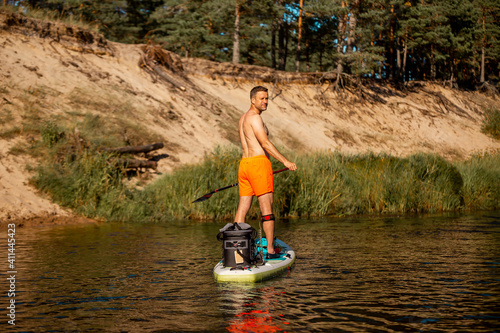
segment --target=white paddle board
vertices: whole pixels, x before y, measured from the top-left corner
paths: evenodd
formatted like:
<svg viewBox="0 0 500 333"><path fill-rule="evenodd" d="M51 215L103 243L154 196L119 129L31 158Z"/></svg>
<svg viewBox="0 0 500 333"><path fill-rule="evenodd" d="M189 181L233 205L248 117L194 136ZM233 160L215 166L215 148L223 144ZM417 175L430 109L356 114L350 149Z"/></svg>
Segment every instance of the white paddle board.
<svg viewBox="0 0 500 333"><path fill-rule="evenodd" d="M259 263L250 266L228 267L224 267L222 259L219 263L217 263L213 270L214 277L217 282L260 282L277 276L290 269L295 262L296 256L292 248L282 241L278 239L275 239L274 243L276 251L281 257L274 259L266 259L263 265ZM260 252L260 240L259 237L256 241L257 252ZM264 246L263 250L265 259L267 252L266 249L266 241L264 238Z"/></svg>

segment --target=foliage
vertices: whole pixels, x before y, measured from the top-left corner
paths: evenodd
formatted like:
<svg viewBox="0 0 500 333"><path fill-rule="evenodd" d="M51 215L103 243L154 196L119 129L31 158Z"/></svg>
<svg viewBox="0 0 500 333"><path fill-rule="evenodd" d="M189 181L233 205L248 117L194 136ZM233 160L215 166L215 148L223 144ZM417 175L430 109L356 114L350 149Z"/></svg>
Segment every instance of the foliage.
<svg viewBox="0 0 500 333"><path fill-rule="evenodd" d="M499 183L500 171L500 152L495 152L472 156L469 160L457 163L457 167L462 177L464 184L462 189L463 201L465 209L474 209L478 210L485 209L496 209L500 208L500 187Z"/></svg>
<svg viewBox="0 0 500 333"><path fill-rule="evenodd" d="M124 182L126 173L122 168L114 163L114 155L100 151L99 147L111 147L125 145L122 135L124 126L122 119L116 124L100 116L87 114L79 121L72 125L65 121L63 125L57 125L53 119L44 122L40 128L41 142L34 142L30 152L39 156L42 161L36 170L36 175L31 181L37 188L49 194L54 201L79 213L89 217L121 220L126 219L135 191L128 188ZM152 136L139 127L135 127L130 131L143 139ZM74 128L79 130L74 134ZM134 139L133 135L129 136Z"/></svg>
<svg viewBox="0 0 500 333"><path fill-rule="evenodd" d="M485 110L484 114L484 118L482 126L482 132L498 140L500 140L500 112L498 109L494 108L490 108Z"/></svg>
<svg viewBox="0 0 500 333"><path fill-rule="evenodd" d="M154 207L150 217L156 220L160 220L166 217L199 218L232 218L236 211L238 202L236 199L238 194L233 189L220 192L201 204L191 202L197 198L217 188L237 182L237 173L240 154L239 149L224 149L219 147L212 153L206 156L204 161L198 165L187 165L178 169L173 173L165 176L155 183L146 188L141 194L141 198L146 198L151 203L150 207Z"/></svg>
<svg viewBox="0 0 500 333"><path fill-rule="evenodd" d="M109 156L90 151L86 151L74 160L70 157L66 158L62 163L55 161L51 163L43 164L38 168L37 176L33 179L33 183L40 189L49 193L54 201L62 205L73 209L77 212L90 217L112 217L116 208L121 204L119 200L127 192L121 182L122 175L117 167L109 162Z"/></svg>
<svg viewBox="0 0 500 333"><path fill-rule="evenodd" d="M47 121L43 127L41 131L42 139L45 144L49 147L51 147L57 143L60 139L64 137L64 133L54 121Z"/></svg>
<svg viewBox="0 0 500 333"><path fill-rule="evenodd" d="M302 46L299 56L300 69L304 71L341 71L352 75L376 78L388 78L398 81L435 79L446 80L452 85L472 87L483 81L498 82L500 66L500 8L496 0L363 0L303 0ZM231 61L236 18L234 8L239 7L240 19L239 28L240 62L271 67L283 70L295 70L295 57L298 52L298 28L300 0L140 0L103 1L73 0L49 0L39 1L26 0L22 1L4 1L4 3L23 7L28 14L34 7L55 12L57 17L71 17L74 22L84 21L96 26L111 40L130 43L143 43L150 39L163 43L164 47L183 56L200 57L218 61Z"/></svg>
<svg viewBox="0 0 500 333"><path fill-rule="evenodd" d="M339 153L316 153L295 157L298 167L297 172L285 172L275 175L275 192L274 211L277 216L292 217L355 214L373 214L418 213L500 208L500 153L477 156L463 162L451 163L435 155L419 154L401 158L385 155L364 154L347 156ZM112 220L144 222L149 221L166 221L179 218L210 219L232 219L236 211L238 202L238 190L234 188L216 193L209 200L199 203L192 203L195 199L213 190L236 182L240 151L236 148L223 148L219 147L200 164L183 166L140 190L126 187L123 181L123 172L110 162L110 157L91 150L85 150L82 154L44 163L38 170L34 183L37 187L49 193L55 201L88 216ZM256 199L247 218L256 220L260 215ZM274 169L280 169L281 165L273 160Z"/></svg>

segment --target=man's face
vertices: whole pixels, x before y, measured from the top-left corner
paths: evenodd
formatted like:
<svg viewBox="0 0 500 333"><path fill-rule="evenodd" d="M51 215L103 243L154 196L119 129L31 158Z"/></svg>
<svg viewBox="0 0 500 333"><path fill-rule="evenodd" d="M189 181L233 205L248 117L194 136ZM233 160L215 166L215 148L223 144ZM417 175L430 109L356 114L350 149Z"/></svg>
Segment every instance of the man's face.
<svg viewBox="0 0 500 333"><path fill-rule="evenodd" d="M252 104L261 112L266 110L268 105L268 93L263 91L259 91L253 99L252 97Z"/></svg>

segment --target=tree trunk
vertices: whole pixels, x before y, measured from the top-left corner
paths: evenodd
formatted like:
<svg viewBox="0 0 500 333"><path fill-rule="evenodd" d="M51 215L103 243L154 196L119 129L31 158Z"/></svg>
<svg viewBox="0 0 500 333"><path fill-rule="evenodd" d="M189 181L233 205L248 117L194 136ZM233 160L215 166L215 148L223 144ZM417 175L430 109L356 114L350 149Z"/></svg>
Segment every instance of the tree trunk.
<svg viewBox="0 0 500 333"><path fill-rule="evenodd" d="M338 57L337 64L337 78L335 83L335 87L337 88L340 81L340 78L343 71L343 61L342 56L340 56L343 52L343 49L345 42L344 43L345 37L345 33L347 16L346 15L342 15L339 20L338 28L337 45L337 54L339 54L339 59ZM342 1L342 7L346 7L346 2Z"/></svg>
<svg viewBox="0 0 500 333"><path fill-rule="evenodd" d="M388 68L387 74L388 73L389 74L389 78L393 79L395 75L394 60L394 20L392 19L394 14L394 5L391 5L390 26L389 38L390 42L389 47Z"/></svg>
<svg viewBox="0 0 500 333"><path fill-rule="evenodd" d="M429 57L430 69L430 80L435 80L436 78L436 65L434 55L434 45L432 45L431 48L431 53Z"/></svg>
<svg viewBox="0 0 500 333"><path fill-rule="evenodd" d="M404 42L403 62L402 69L402 74L404 78L405 81L408 81L409 78L407 77L406 72L407 53L408 50L407 45L408 34L407 33L407 29L406 27L406 32Z"/></svg>
<svg viewBox="0 0 500 333"><path fill-rule="evenodd" d="M306 40L306 71L309 72L310 70L310 60L309 43L307 39Z"/></svg>
<svg viewBox="0 0 500 333"><path fill-rule="evenodd" d="M286 70L286 65L288 56L288 52L289 34L290 33L289 24L287 23L285 23L285 38L284 59L284 63L283 70Z"/></svg>
<svg viewBox="0 0 500 333"><path fill-rule="evenodd" d="M351 10L351 12L349 16L349 32L347 38L347 53L350 54L353 52L355 43L355 31L357 22L357 18L354 12L354 10ZM357 6L357 2L354 2L351 8L353 8Z"/></svg>
<svg viewBox="0 0 500 333"><path fill-rule="evenodd" d="M300 64L300 56L301 46L302 26L302 22L303 4L303 0L300 0L299 6L300 6L299 10L298 27L298 40L297 44L296 63L296 72L299 72Z"/></svg>
<svg viewBox="0 0 500 333"><path fill-rule="evenodd" d="M471 74L473 78L475 78L477 77L476 68L477 64L475 59L477 59L477 52L475 51L473 51L473 57L471 69L472 74Z"/></svg>
<svg viewBox="0 0 500 333"><path fill-rule="evenodd" d="M239 35L240 27L240 7L239 2L240 1L236 0L235 11L235 22L234 26L233 43L233 58L232 60L233 64L239 64L240 58L240 33Z"/></svg>
<svg viewBox="0 0 500 333"><path fill-rule="evenodd" d="M273 20L271 30L271 67L274 69L276 69L276 24L277 26L276 20L274 17Z"/></svg>
<svg viewBox="0 0 500 333"><path fill-rule="evenodd" d="M183 91L187 90L186 89L181 83L174 79L169 75L163 71L163 69L159 66L154 64L154 62L150 62L152 63L152 68L156 74L157 74L166 81L170 83L174 86L178 88Z"/></svg>
<svg viewBox="0 0 500 333"><path fill-rule="evenodd" d="M482 42L481 55L481 67L480 82L483 83L485 82L485 10L483 7L483 14L482 18L483 32Z"/></svg>
<svg viewBox="0 0 500 333"><path fill-rule="evenodd" d="M279 49L278 50L279 59L278 60L278 69L281 70L285 70L286 66L287 50L288 29L287 25L285 21L281 19L279 25L279 30L278 39L279 37L278 45Z"/></svg>
<svg viewBox="0 0 500 333"><path fill-rule="evenodd" d="M481 71L480 82L483 83L485 82L485 50L484 43L482 47L481 60Z"/></svg>
<svg viewBox="0 0 500 333"><path fill-rule="evenodd" d="M350 56L353 54L355 45L356 30L357 20L356 14L354 9L357 5L359 1L354 1L354 2L351 7L351 11L349 15L349 22L347 38L347 48L346 53L348 57L349 67L349 73L353 74L352 73L352 64L353 58Z"/></svg>
<svg viewBox="0 0 500 333"><path fill-rule="evenodd" d="M396 55L396 77L397 81L400 81L401 77L401 66L402 68L401 59L401 51L398 44Z"/></svg>

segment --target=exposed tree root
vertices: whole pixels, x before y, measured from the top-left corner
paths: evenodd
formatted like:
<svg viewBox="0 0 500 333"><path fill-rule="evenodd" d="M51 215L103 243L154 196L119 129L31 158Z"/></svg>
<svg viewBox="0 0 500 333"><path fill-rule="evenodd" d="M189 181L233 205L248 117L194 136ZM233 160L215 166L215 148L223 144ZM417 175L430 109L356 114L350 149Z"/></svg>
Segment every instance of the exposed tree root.
<svg viewBox="0 0 500 333"><path fill-rule="evenodd" d="M159 45L152 42L147 43L143 48L144 53L139 61L139 66L148 72L156 82L158 77L168 82L177 88L183 91L186 90L185 86L168 74L164 69L170 70L178 76L182 76L183 69L181 60L178 56L171 52L164 49Z"/></svg>
<svg viewBox="0 0 500 333"><path fill-rule="evenodd" d="M478 90L482 92L491 97L498 97L500 94L497 88L492 84L488 82L484 82L481 86L478 87Z"/></svg>

